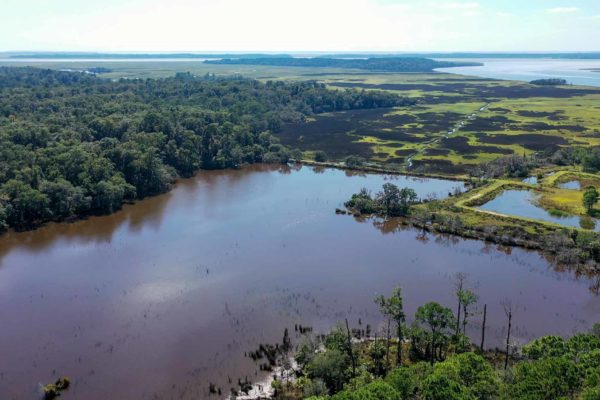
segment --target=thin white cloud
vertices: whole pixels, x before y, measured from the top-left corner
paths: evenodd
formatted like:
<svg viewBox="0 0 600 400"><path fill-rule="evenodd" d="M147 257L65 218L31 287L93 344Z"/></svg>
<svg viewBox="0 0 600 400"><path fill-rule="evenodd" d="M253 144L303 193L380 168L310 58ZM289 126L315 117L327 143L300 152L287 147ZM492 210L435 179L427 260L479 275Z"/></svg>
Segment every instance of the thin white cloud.
<svg viewBox="0 0 600 400"><path fill-rule="evenodd" d="M479 9L481 5L477 2L447 2L445 3L440 3L436 4L438 8L442 9L465 10L470 10Z"/></svg>
<svg viewBox="0 0 600 400"><path fill-rule="evenodd" d="M592 16L581 15L578 19L581 21L591 21L595 22L596 21L600 21L600 15L590 15Z"/></svg>
<svg viewBox="0 0 600 400"><path fill-rule="evenodd" d="M481 14L481 12L477 11L467 11L461 14L465 17L473 17L480 16Z"/></svg>
<svg viewBox="0 0 600 400"><path fill-rule="evenodd" d="M552 8L545 10L549 13L554 14L564 14L575 13L579 11L579 7L554 7L556 8Z"/></svg>
<svg viewBox="0 0 600 400"><path fill-rule="evenodd" d="M505 12L499 11L501 12L497 12L496 15L497 17L506 18L511 17L512 14L508 13L509 12Z"/></svg>

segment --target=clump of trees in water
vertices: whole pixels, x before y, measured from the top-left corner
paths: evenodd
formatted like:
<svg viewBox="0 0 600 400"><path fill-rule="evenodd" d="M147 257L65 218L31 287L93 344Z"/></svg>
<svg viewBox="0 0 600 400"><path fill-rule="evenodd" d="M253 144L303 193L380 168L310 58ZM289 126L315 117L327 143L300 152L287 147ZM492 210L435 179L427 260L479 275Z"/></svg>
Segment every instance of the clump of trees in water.
<svg viewBox="0 0 600 400"><path fill-rule="evenodd" d="M381 191L377 192L375 196L372 196L370 191L363 187L358 193L352 195L351 199L344 203L345 207L360 214L379 214L389 216L405 216L409 214L410 206L415 204L419 201L416 193L413 189L406 187L401 189L391 183L385 183Z"/></svg>
<svg viewBox="0 0 600 400"><path fill-rule="evenodd" d="M279 358L286 355L291 349L291 341L287 327L284 332L282 344L277 344L273 345L269 344L260 344L258 349L247 354L253 361L257 362L264 359L267 361L260 364L260 371L272 371L276 365Z"/></svg>
<svg viewBox="0 0 600 400"><path fill-rule="evenodd" d="M43 397L44 395L44 400L53 400L60 396L65 391L70 387L70 379L67 377L61 377L54 383L48 384L42 387Z"/></svg>
<svg viewBox="0 0 600 400"><path fill-rule="evenodd" d="M116 81L99 78L91 74L31 68L0 67L0 230L7 228L27 229L49 220L66 220L89 214L114 212L125 202L167 191L176 178L190 176L200 169L228 168L255 162L284 163L294 154L273 136L287 122L297 122L312 114L333 111L406 105L414 101L380 91L330 90L317 82L295 82L269 81L265 83L240 77L218 78L213 75L196 77L188 73L179 73L171 79L123 79Z"/></svg>
<svg viewBox="0 0 600 400"><path fill-rule="evenodd" d="M406 323L401 292L398 288L389 297L379 296L375 299L384 320L380 332L368 337L360 336L360 329L350 331L347 320L323 337L305 336L298 346L295 356L298 366L295 379L274 381L275 399L348 400L450 400L505 399L529 400L534 399L574 399L591 400L600 398L600 324L596 324L590 332L577 334L567 339L557 336L543 336L521 347L516 346L511 338L514 308L507 300L501 304L506 316L504 333L507 345L505 350L484 350L487 308L484 304L481 344L473 345L461 329L461 324L468 325L478 299L465 285L464 276L458 276L456 292L459 308L465 312L457 316L447 307L435 302L426 303L418 308L410 325Z"/></svg>

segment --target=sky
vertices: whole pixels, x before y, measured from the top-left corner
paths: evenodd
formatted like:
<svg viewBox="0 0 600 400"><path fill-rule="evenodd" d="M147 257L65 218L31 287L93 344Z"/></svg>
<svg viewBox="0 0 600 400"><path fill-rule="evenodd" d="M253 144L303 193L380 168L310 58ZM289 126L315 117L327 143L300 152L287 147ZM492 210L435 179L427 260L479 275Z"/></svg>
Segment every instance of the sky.
<svg viewBox="0 0 600 400"><path fill-rule="evenodd" d="M308 51L505 51L600 51L600 0L481 0L477 1L427 0L0 0L0 51L101 51L122 52L133 51L164 52L203 51L208 52L231 51L297 52Z"/></svg>

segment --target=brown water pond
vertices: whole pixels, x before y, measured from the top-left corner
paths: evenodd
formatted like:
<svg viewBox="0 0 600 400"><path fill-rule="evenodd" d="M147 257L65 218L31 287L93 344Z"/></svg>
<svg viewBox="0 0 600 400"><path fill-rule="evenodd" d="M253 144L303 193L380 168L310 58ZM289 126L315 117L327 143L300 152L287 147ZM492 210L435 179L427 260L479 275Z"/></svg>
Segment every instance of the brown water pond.
<svg viewBox="0 0 600 400"><path fill-rule="evenodd" d="M566 335L587 328L600 317L600 300L589 288L598 282L556 270L537 253L516 249L499 249L483 242L442 236L420 237L420 232L375 220L357 221L351 216L336 215L333 210L363 186L376 190L387 181L415 188L421 197L433 193L443 197L461 183L377 175L352 175L340 170L257 166L240 170L203 172L194 178L180 182L170 193L129 205L116 214L68 224L51 224L35 231L0 235L0 399L30 399L38 397L39 382L48 383L65 374L74 382L64 399L133 399L208 398L208 382L214 382L226 392L241 378L257 379L257 366L243 354L256 349L258 344L280 342L284 328L301 324L322 332L347 316L352 326L371 324L375 329L381 321L372 299L375 295L389 293L397 284L403 288L408 316L421 304L433 299L454 308L453 277L456 272L468 273L468 282L488 305L489 345L501 344L505 320L500 302L508 297L515 306L516 339L523 343L535 335L554 333ZM476 338L479 315L473 317L472 335Z"/></svg>

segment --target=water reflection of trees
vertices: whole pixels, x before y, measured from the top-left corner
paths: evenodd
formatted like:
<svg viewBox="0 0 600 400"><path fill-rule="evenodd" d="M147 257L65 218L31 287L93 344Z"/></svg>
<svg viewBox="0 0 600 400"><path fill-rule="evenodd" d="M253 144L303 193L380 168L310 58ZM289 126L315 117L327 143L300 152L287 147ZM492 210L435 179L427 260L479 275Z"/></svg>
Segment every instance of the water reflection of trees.
<svg viewBox="0 0 600 400"><path fill-rule="evenodd" d="M17 232L12 231L2 235L0 241L0 267L4 257L9 253L18 249L35 253L42 252L60 241L70 246L109 243L113 240L114 233L125 226L129 232L134 233L150 228L157 229L161 226L168 209L167 205L175 199L184 206L196 203L198 199L197 193L202 190L203 200L209 208L222 201L222 197L228 193L227 188L237 185L255 175L267 172L275 172L285 174L289 174L302 168L300 164L290 166L279 164L254 164L254 165L233 170L227 170L201 171L192 178L179 180L173 190L167 193L124 205L122 209L110 215L93 216L70 223L49 223L33 231Z"/></svg>
<svg viewBox="0 0 600 400"><path fill-rule="evenodd" d="M485 252L486 254L490 254L493 252L500 252L508 256L512 255L513 249L512 247L500 244L496 244L491 242L485 241L481 252Z"/></svg>
<svg viewBox="0 0 600 400"><path fill-rule="evenodd" d="M228 187L234 185L257 173L272 171L284 173L290 173L292 169L284 165L257 165L236 170L201 171L195 177L179 181L173 191L133 203L124 205L122 209L113 214L101 216L95 216L69 223L49 223L33 231L19 232L12 231L2 235L0 242L0 265L4 257L9 253L18 249L35 253L42 252L60 241L70 246L108 243L112 241L115 232L125 226L129 232L136 233L148 228L158 229L161 225L166 214L167 206L174 199L196 202L198 197L194 195L202 185L209 188L202 193L216 193L215 188L226 182Z"/></svg>
<svg viewBox="0 0 600 400"><path fill-rule="evenodd" d="M403 221L397 218L389 218L385 219L381 218L374 218L372 222L373 226L378 229L381 233L385 235L387 234L391 234L406 230L408 229L408 226L403 224Z"/></svg>
<svg viewBox="0 0 600 400"><path fill-rule="evenodd" d="M408 231L414 231L416 240L421 243L426 244L432 239L437 244L446 247L455 246L462 242L475 239L466 239L460 236L449 234L432 232L417 228L411 225L405 220L401 218L384 218L374 217L354 216L355 220L360 223L371 221L373 227L377 229L384 235L393 234ZM575 280L585 279L590 282L589 288L590 292L596 295L600 294L600 264L587 265L583 269L570 265L558 262L555 256L535 250L520 248L523 252L535 252L551 267L554 272L568 274ZM504 245L482 240L481 253L490 254L499 252L507 256L512 256L515 247Z"/></svg>
<svg viewBox="0 0 600 400"><path fill-rule="evenodd" d="M310 169L316 174L322 174L328 169L322 166L314 166Z"/></svg>
<svg viewBox="0 0 600 400"><path fill-rule="evenodd" d="M345 172L345 176L350 177L366 177L367 175L367 173L363 171L359 170L353 170L347 169L343 172Z"/></svg>
<svg viewBox="0 0 600 400"><path fill-rule="evenodd" d="M600 274L592 278L592 283L589 288L591 292L597 295L600 293Z"/></svg>
<svg viewBox="0 0 600 400"><path fill-rule="evenodd" d="M449 246L459 244L463 239L461 237L454 235L438 233L433 233L420 229L418 229L411 225L405 220L401 218L389 218L385 219L381 218L373 218L372 225L385 235L392 234L404 231L415 231L416 233L415 239L423 243L429 242L430 238L433 238L436 243L443 246ZM358 216L354 218L358 220Z"/></svg>
<svg viewBox="0 0 600 400"><path fill-rule="evenodd" d="M43 252L56 243L61 242L69 246L111 243L114 233L120 228L126 225L130 232L138 232L147 227L153 227L157 228L161 225L166 207L171 198L171 193L165 194L131 204L126 204L122 209L115 213L103 216L94 216L73 222L49 223L35 230L22 232L11 231L3 235L0 241L0 267L4 257L9 253L18 249L35 253Z"/></svg>

